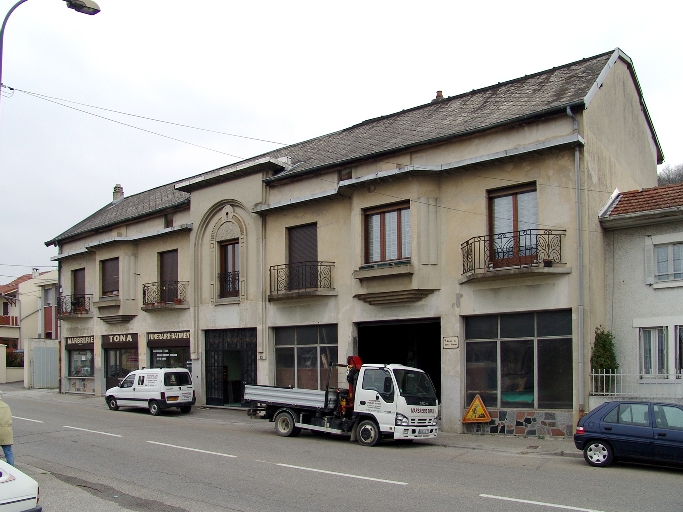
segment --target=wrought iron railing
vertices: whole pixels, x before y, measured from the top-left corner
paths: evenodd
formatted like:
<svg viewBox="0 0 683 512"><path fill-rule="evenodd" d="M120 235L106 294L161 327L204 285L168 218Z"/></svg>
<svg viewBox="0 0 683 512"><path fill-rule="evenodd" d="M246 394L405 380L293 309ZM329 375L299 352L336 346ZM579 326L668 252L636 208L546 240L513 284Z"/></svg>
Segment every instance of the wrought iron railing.
<svg viewBox="0 0 683 512"><path fill-rule="evenodd" d="M683 398L683 380L680 373L664 374L642 374L626 373L621 370L593 370L591 374L591 381L590 394L596 396L642 398Z"/></svg>
<svg viewBox="0 0 683 512"><path fill-rule="evenodd" d="M308 261L303 262L273 266L270 267L270 288L271 294L276 294L293 291L301 291L319 289L333 289L332 272L335 263L330 262Z"/></svg>
<svg viewBox="0 0 683 512"><path fill-rule="evenodd" d="M83 314L88 314L92 312L92 294L76 294L72 295L64 295L59 297L58 302L58 315L61 316Z"/></svg>
<svg viewBox="0 0 683 512"><path fill-rule="evenodd" d="M567 233L563 230L546 230L530 229L525 230L474 237L461 244L461 248L463 260L463 274L467 274L482 270L490 270L506 268L517 268L531 266L552 266L553 263L562 263L562 237Z"/></svg>
<svg viewBox="0 0 683 512"><path fill-rule="evenodd" d="M239 297L239 287L240 275L239 271L232 272L222 273L218 274L219 292L219 297L222 298Z"/></svg>
<svg viewBox="0 0 683 512"><path fill-rule="evenodd" d="M172 281L162 281L158 282L143 284L143 305L166 304L183 304L187 302L187 294L188 282Z"/></svg>

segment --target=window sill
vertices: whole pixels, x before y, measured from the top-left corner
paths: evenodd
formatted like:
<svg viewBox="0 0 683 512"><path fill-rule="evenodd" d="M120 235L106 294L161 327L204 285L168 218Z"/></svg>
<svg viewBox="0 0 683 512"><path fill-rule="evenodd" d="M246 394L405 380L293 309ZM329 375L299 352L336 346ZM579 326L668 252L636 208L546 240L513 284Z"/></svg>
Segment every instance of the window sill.
<svg viewBox="0 0 683 512"><path fill-rule="evenodd" d="M227 297L225 298L219 298L214 301L214 305L236 304L242 303L241 302L241 298L239 297Z"/></svg>
<svg viewBox="0 0 683 512"><path fill-rule="evenodd" d="M360 280L365 279L398 275L412 275L414 272L414 268L409 259L404 261L379 263L371 266L365 266L353 272L353 277Z"/></svg>
<svg viewBox="0 0 683 512"><path fill-rule="evenodd" d="M88 318L92 318L94 317L92 310L91 312L83 313L69 313L65 314L63 313L58 315L58 319L63 320L75 319Z"/></svg>
<svg viewBox="0 0 683 512"><path fill-rule="evenodd" d="M93 301L93 306L95 307L120 306L121 301L119 296L113 296L111 297L101 297L100 300Z"/></svg>
<svg viewBox="0 0 683 512"><path fill-rule="evenodd" d="M673 288L678 287L683 287L683 280L672 280L670 281L662 281L656 282L651 286L655 289Z"/></svg>
<svg viewBox="0 0 683 512"><path fill-rule="evenodd" d="M532 266L519 268L493 269L472 273L461 277L458 281L459 285L469 282L483 279L490 280L516 278L521 277L530 276L569 274L572 272L572 267L560 266L556 265L552 267L540 267Z"/></svg>
<svg viewBox="0 0 683 512"><path fill-rule="evenodd" d="M290 299L325 296L337 296L338 292L334 289L309 289L305 290L297 290L275 294L269 294L268 299L269 302Z"/></svg>
<svg viewBox="0 0 683 512"><path fill-rule="evenodd" d="M141 310L149 312L154 311L162 310L185 309L189 309L190 307L188 303L177 304L173 303L152 303L150 304L146 304L141 307Z"/></svg>

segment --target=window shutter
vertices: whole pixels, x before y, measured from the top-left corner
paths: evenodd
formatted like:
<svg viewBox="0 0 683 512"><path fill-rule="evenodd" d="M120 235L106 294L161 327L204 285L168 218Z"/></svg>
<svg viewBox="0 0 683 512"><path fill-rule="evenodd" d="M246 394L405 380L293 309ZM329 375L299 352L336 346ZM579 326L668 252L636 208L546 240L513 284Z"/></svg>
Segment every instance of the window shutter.
<svg viewBox="0 0 683 512"><path fill-rule="evenodd" d="M318 257L317 252L317 224L311 224L307 225L289 228L289 264L299 263L309 261L317 261Z"/></svg>
<svg viewBox="0 0 683 512"><path fill-rule="evenodd" d="M645 242L644 251L645 273L645 283L650 285L654 283L654 251L652 242L650 238L647 238Z"/></svg>

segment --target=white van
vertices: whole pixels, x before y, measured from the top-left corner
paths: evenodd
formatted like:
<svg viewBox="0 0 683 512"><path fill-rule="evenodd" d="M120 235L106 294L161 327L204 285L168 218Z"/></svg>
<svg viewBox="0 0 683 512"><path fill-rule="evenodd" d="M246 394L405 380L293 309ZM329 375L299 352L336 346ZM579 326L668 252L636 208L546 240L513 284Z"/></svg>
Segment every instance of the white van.
<svg viewBox="0 0 683 512"><path fill-rule="evenodd" d="M159 368L157 369L142 369L131 372L120 382L119 386L108 389L105 394L105 399L110 410L117 410L121 407L130 407L147 408L152 415L159 415L163 409L177 407L183 413L189 413L196 400L195 393L189 371L183 368Z"/></svg>

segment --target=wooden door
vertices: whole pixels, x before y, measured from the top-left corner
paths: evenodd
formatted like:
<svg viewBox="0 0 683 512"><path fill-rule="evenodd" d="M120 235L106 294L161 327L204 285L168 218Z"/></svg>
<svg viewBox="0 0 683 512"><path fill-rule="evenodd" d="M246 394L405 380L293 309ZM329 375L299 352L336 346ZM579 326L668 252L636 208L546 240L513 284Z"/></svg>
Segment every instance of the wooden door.
<svg viewBox="0 0 683 512"><path fill-rule="evenodd" d="M160 302L174 302L174 299L178 297L178 250L159 253L160 277Z"/></svg>
<svg viewBox="0 0 683 512"><path fill-rule="evenodd" d="M317 241L317 224L311 224L300 226L292 227L288 229L289 241L289 252L288 256L289 272L289 290L295 290L313 288L318 288L318 264Z"/></svg>

